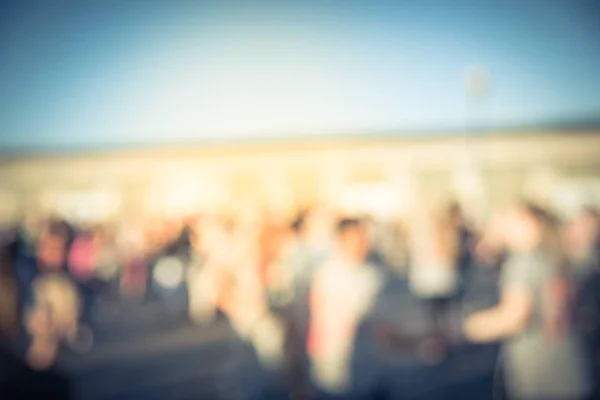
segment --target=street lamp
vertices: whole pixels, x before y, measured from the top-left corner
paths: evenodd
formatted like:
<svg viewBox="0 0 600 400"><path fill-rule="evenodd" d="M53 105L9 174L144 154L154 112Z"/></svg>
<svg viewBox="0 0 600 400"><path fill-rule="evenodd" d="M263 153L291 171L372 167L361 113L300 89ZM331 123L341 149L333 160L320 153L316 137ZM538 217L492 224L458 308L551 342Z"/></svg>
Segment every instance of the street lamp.
<svg viewBox="0 0 600 400"><path fill-rule="evenodd" d="M476 219L482 218L485 211L485 195L484 184L481 174L480 169L474 154L470 149L469 138L477 130L481 128L478 124L478 118L482 107L489 93L490 74L488 69L482 65L472 65L465 70L464 77L464 82L468 114L463 134L463 150L455 176L455 181L461 201L466 204Z"/></svg>
<svg viewBox="0 0 600 400"><path fill-rule="evenodd" d="M490 84L490 74L488 68L483 65L474 64L466 68L464 75L464 81L467 104L470 113L467 125L465 128L465 139L468 139L469 134L482 126L477 127L477 120L480 115L478 115L488 96Z"/></svg>

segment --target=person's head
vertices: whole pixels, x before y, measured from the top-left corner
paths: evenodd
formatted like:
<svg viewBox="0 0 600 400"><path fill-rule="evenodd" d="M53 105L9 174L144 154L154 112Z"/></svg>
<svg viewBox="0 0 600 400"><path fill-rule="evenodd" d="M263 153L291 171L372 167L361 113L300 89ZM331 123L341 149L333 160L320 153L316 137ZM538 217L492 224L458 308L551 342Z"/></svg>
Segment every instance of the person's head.
<svg viewBox="0 0 600 400"><path fill-rule="evenodd" d="M587 240L589 240L590 244L595 245L599 238L600 230L600 212L595 207L589 206L584 208L581 214L580 221L581 219L581 227L585 236Z"/></svg>
<svg viewBox="0 0 600 400"><path fill-rule="evenodd" d="M369 248L368 237L365 229L360 220L349 218L344 218L339 221L336 228L336 232L338 248L343 255L352 260L361 261L366 258Z"/></svg>
<svg viewBox="0 0 600 400"><path fill-rule="evenodd" d="M506 245L513 250L527 251L537 249L543 247L554 246L559 247L558 243L549 243L558 237L558 230L559 224L557 219L553 214L541 207L535 204L527 202L521 202L510 209L505 218L503 226Z"/></svg>
<svg viewBox="0 0 600 400"><path fill-rule="evenodd" d="M590 207L587 207L582 210L572 219L565 225L563 232L563 238L565 242L565 246L567 251L571 257L575 257L586 256L596 249L599 244L600 234L600 219L595 209Z"/></svg>
<svg viewBox="0 0 600 400"><path fill-rule="evenodd" d="M459 202L455 201L453 201L448 205L447 212L448 218L451 223L456 226L460 226L464 221L464 216L462 208Z"/></svg>
<svg viewBox="0 0 600 400"><path fill-rule="evenodd" d="M69 245L69 233L66 225L60 221L51 221L42 232L37 241L36 248L36 258L44 267L52 269L59 269L64 265L67 250Z"/></svg>
<svg viewBox="0 0 600 400"><path fill-rule="evenodd" d="M305 212L301 212L292 222L290 227L293 234L297 237L304 237L307 231L307 213Z"/></svg>

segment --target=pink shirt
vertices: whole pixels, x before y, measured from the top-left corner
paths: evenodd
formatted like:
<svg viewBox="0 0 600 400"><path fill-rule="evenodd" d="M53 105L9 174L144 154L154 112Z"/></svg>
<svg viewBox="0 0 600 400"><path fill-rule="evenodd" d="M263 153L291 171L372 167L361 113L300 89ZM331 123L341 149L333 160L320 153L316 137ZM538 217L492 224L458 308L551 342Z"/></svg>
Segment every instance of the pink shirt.
<svg viewBox="0 0 600 400"><path fill-rule="evenodd" d="M68 261L69 269L71 273L76 279L81 280L89 279L93 274L95 266L96 251L92 238L77 238L73 244L70 251Z"/></svg>

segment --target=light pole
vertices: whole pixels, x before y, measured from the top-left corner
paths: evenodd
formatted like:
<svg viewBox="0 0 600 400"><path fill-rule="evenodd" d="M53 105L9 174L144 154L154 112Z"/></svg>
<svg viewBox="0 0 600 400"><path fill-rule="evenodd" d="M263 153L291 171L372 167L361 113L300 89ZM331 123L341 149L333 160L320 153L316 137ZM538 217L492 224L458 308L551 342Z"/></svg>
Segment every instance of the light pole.
<svg viewBox="0 0 600 400"><path fill-rule="evenodd" d="M464 80L466 99L468 114L467 121L464 132L465 143L467 144L470 136L473 132L484 127L481 120L482 114L482 109L489 94L490 76L488 68L483 65L476 64L468 67L465 71L464 76Z"/></svg>
<svg viewBox="0 0 600 400"><path fill-rule="evenodd" d="M484 185L477 159L470 147L470 138L475 132L483 127L481 119L482 108L489 93L489 85L490 79L488 69L482 65L472 65L465 70L464 77L464 81L467 111L468 112L463 133L463 142L461 158L459 162L456 178L457 188L463 204L467 206L475 219L481 221L485 212L486 204L486 199Z"/></svg>

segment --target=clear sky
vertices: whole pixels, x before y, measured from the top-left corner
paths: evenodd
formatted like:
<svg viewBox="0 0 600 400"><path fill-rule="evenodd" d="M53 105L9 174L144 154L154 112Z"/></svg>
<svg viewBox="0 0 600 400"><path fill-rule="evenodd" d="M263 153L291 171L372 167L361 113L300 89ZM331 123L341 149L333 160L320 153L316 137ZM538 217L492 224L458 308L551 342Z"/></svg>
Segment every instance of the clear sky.
<svg viewBox="0 0 600 400"><path fill-rule="evenodd" d="M485 65L491 76L491 88L480 114L486 125L501 126L600 116L600 2L591 0L413 1L340 0L236 1L102 1L68 2L0 1L0 148L90 147L294 135L321 135L460 128L469 117L463 74L470 65Z"/></svg>

